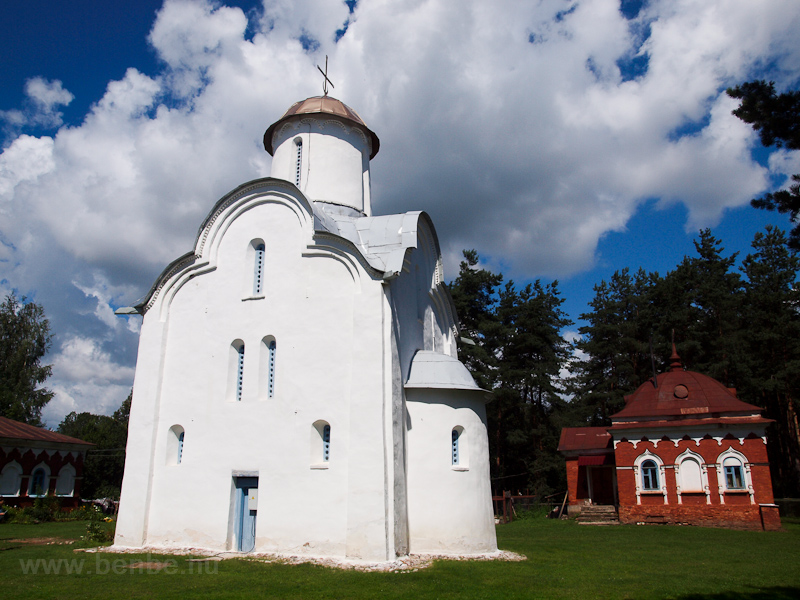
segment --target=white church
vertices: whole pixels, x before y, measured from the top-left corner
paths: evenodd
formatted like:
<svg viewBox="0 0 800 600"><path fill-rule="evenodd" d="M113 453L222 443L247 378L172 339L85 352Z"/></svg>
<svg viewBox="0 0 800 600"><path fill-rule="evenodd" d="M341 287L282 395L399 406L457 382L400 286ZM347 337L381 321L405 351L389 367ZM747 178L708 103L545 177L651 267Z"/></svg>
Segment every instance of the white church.
<svg viewBox="0 0 800 600"><path fill-rule="evenodd" d="M264 134L264 147L272 156L271 176L244 183L217 201L200 227L193 249L167 266L143 300L119 313L143 315L115 548L181 549L302 555L382 562L409 554L483 554L497 552L490 484L485 404L489 399L457 357L458 322L444 279L437 235L424 211L373 217L369 161L379 152L379 140L354 110L326 94L296 103Z"/></svg>

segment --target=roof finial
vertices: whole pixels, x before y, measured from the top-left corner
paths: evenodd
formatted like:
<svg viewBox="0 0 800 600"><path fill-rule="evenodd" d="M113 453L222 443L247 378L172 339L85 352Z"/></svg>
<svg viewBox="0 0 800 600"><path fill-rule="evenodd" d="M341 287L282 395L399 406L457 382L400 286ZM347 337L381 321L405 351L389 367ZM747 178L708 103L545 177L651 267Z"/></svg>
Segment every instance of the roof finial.
<svg viewBox="0 0 800 600"><path fill-rule="evenodd" d="M672 354L670 357L670 371L683 371L682 362L678 354L676 348L675 341L674 328L672 331Z"/></svg>
<svg viewBox="0 0 800 600"><path fill-rule="evenodd" d="M324 96L327 96L328 92L327 84L330 83L331 87L335 87L328 77L327 73L328 67L328 57L326 54L325 68L325 72L318 64L317 68L323 76L323 88Z"/></svg>

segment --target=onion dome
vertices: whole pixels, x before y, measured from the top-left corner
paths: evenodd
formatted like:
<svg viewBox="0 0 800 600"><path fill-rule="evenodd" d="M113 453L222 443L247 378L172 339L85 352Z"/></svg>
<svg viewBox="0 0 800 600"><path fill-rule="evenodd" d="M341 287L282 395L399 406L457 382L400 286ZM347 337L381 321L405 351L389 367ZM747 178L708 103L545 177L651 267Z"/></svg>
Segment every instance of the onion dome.
<svg viewBox="0 0 800 600"><path fill-rule="evenodd" d="M303 115L321 114L326 115L332 115L341 119L351 125L359 126L369 136L371 143L371 153L369 158L372 159L379 152L380 142L376 134L370 130L356 111L337 99L327 96L309 97L292 105L281 118L270 126L266 131L263 139L265 149L270 155L274 155L273 140L273 135L277 127L291 118Z"/></svg>

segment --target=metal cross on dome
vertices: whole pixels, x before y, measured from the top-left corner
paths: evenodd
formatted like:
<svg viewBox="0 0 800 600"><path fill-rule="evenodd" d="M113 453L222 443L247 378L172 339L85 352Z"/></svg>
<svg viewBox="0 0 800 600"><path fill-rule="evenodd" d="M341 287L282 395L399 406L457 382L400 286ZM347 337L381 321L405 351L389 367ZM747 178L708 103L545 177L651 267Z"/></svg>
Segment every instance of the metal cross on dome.
<svg viewBox="0 0 800 600"><path fill-rule="evenodd" d="M326 54L325 68L325 72L318 64L317 68L323 76L323 88L324 96L327 96L328 92L327 84L330 83L331 87L335 87L328 77L327 73L328 67L328 57Z"/></svg>

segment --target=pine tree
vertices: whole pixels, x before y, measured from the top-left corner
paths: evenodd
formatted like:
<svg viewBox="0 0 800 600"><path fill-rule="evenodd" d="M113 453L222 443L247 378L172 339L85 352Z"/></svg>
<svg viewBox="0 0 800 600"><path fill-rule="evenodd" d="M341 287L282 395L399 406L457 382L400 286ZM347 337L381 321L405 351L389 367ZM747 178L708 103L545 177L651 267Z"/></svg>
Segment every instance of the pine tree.
<svg viewBox="0 0 800 600"><path fill-rule="evenodd" d="M740 395L746 400L765 408L766 416L776 421L768 439L768 447L777 494L796 496L800 491L800 431L797 400L800 389L800 292L797 281L800 270L800 259L789 248L783 231L768 226L765 233L757 233L752 244L755 252L746 256L741 268L747 279L745 283L744 307L748 376L740 385Z"/></svg>

